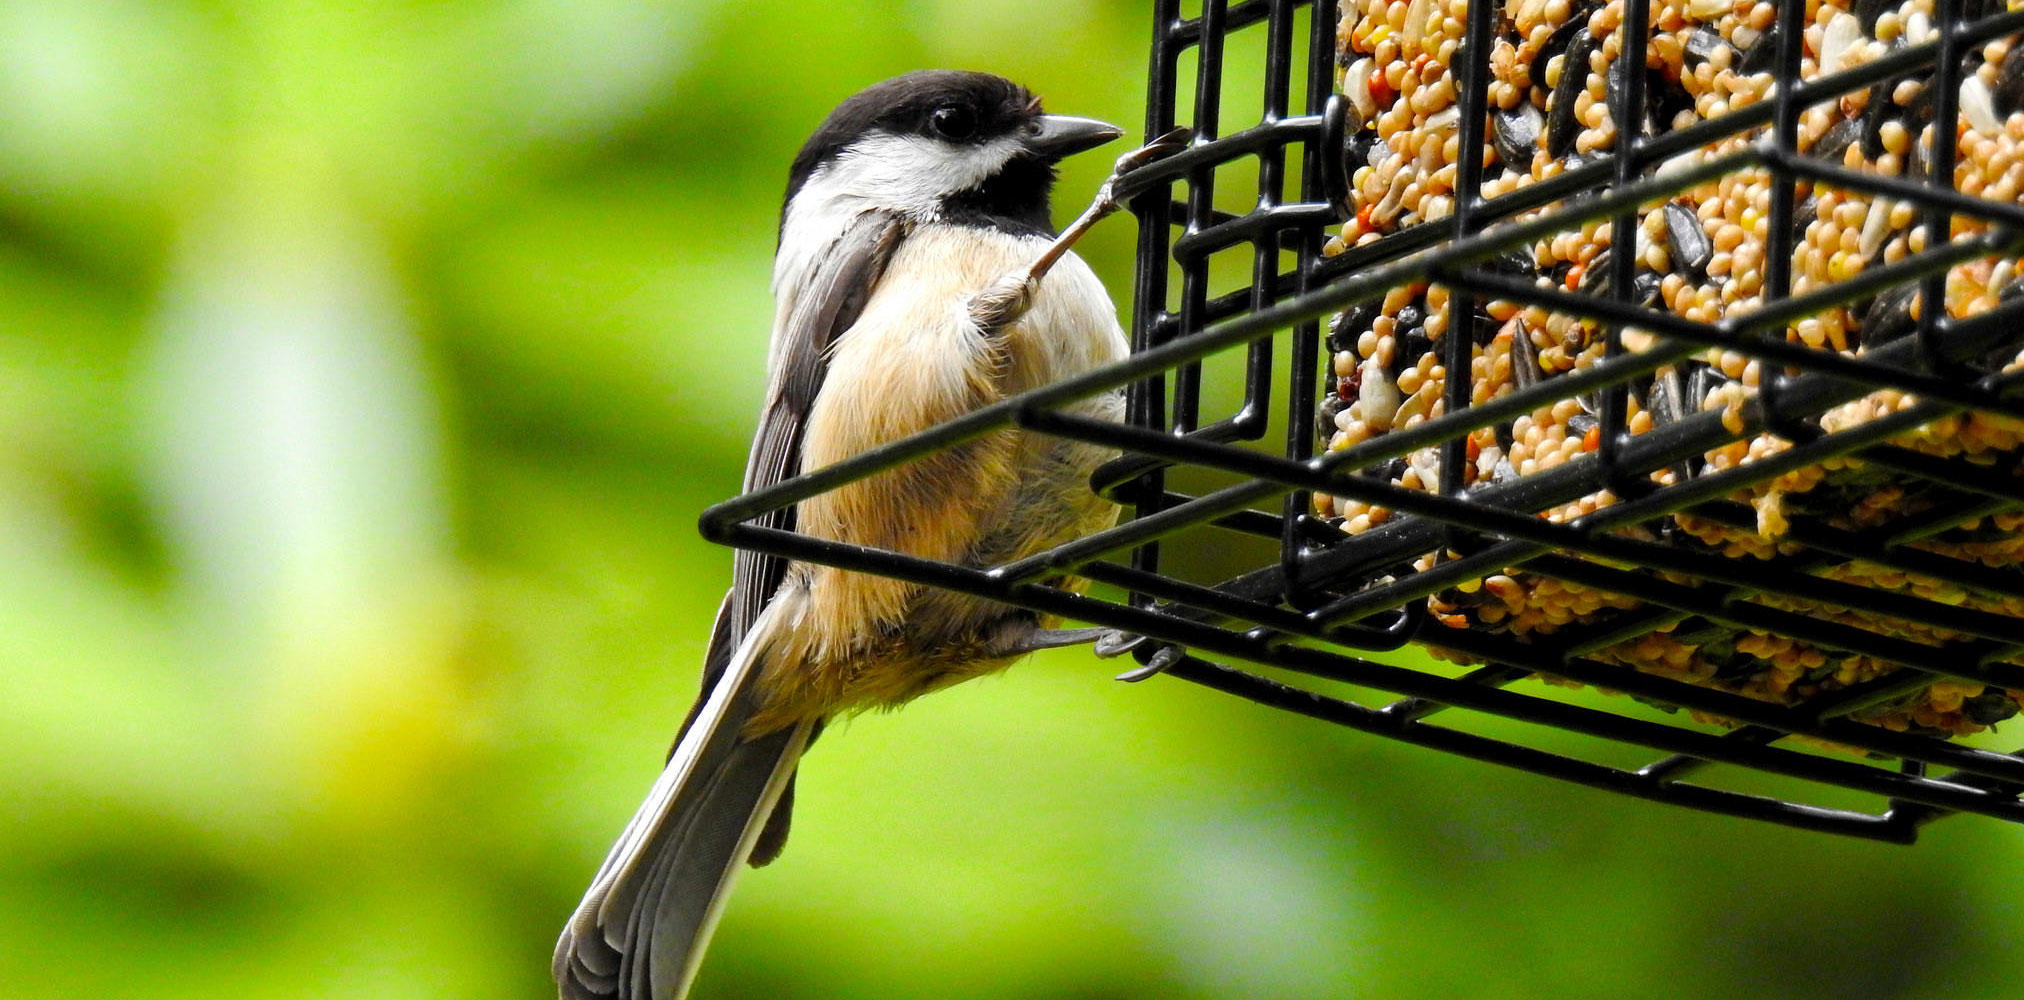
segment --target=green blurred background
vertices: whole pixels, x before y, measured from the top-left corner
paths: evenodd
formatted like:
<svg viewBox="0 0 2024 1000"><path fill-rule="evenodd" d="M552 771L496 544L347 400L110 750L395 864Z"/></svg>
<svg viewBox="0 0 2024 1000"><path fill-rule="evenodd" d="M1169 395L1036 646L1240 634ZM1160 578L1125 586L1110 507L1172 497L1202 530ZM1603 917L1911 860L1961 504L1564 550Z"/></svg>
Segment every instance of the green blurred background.
<svg viewBox="0 0 2024 1000"><path fill-rule="evenodd" d="M695 535L699 509L734 492L761 380L774 219L787 160L822 113L860 85L923 65L987 68L1029 83L1058 109L1139 125L1149 13L1124 0L655 4L609 0L372 3L14 0L0 5L0 921L0 994L9 997L543 998L553 933L646 786L683 711L730 558ZM1627 801L1281 716L1175 681L1114 685L1114 666L1071 651L830 732L805 765L794 840L781 863L743 878L696 996L806 998L2009 996L2023 919L2018 829L1985 819L1951 819L1913 849L1870 845ZM1130 223L1115 221L1085 246L1114 289L1127 287ZM1066 172L1063 212L1098 181L1106 153Z"/></svg>

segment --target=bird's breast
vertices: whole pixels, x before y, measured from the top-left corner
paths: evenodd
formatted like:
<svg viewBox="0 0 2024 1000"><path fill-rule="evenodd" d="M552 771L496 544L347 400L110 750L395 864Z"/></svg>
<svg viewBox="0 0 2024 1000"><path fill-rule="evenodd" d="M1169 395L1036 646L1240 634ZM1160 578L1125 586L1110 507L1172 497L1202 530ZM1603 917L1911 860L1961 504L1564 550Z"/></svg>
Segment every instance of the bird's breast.
<svg viewBox="0 0 2024 1000"><path fill-rule="evenodd" d="M1047 240L952 226L919 227L899 246L856 323L834 342L823 384L805 425L802 470L821 468L1015 395L1126 356L1127 346L1105 290L1081 260L1068 254L1041 280L1028 311L1005 329L988 335L969 319L971 296L1033 260ZM1113 451L1008 427L803 501L797 511L797 530L808 535L963 565L990 565L1028 554L1114 522L1115 508L1088 492L1087 477ZM1004 605L932 591L907 582L804 564L795 566L779 596L802 604L773 688L796 701L873 703L898 700L933 685L929 675L963 670L960 661L994 622L1013 612ZM1122 416L1122 397L1111 391L1071 405L1071 410L1112 421Z"/></svg>
<svg viewBox="0 0 2024 1000"><path fill-rule="evenodd" d="M802 449L804 470L825 466L962 415L1016 393L1067 378L1123 357L1128 350L1108 295L1087 266L1072 254L1065 255L1041 282L1024 317L989 336L972 324L968 308L973 295L1029 262L1046 246L1046 239L957 226L921 226L900 244L858 320L833 345L821 393L809 417ZM930 482L939 473L956 473L969 482L944 484L974 492L1013 471L969 460L938 464L931 459L921 461L915 475ZM842 507L831 513L813 500L801 510L801 528L871 538L884 535ZM1115 396L1107 394L1082 407L1103 413L1115 409ZM910 512L908 503L880 503L888 516Z"/></svg>

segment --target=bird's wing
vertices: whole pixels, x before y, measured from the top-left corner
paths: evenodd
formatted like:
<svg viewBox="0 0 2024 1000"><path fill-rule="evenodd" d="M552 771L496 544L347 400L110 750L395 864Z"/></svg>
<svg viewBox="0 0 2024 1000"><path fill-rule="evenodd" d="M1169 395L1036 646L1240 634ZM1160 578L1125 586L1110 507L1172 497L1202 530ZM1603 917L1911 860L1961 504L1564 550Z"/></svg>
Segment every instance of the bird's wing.
<svg viewBox="0 0 2024 1000"><path fill-rule="evenodd" d="M804 426L825 378L832 345L859 318L906 228L899 216L875 210L858 214L824 252L811 255L804 274L782 274L777 294L788 304L778 317L769 350L772 374L746 467L743 488L747 493L775 485L799 472ZM720 612L705 659L698 699L677 735L686 732L735 651L779 586L787 565L780 556L740 549L734 553L733 584ZM792 816L794 781L791 773L749 859L754 866L770 863L783 849ZM796 514L791 507L763 514L751 524L792 531ZM822 729L819 721L806 739L811 744Z"/></svg>
<svg viewBox="0 0 2024 1000"><path fill-rule="evenodd" d="M785 560L739 551L732 586L720 610L706 658L701 691L659 779L611 851L558 942L553 969L564 1000L617 997L627 1000L663 1000L685 993L732 878L745 859L768 860L784 840L795 760L814 734L814 722L746 741L741 730L754 711L749 694L783 609L766 614L785 572ZM901 224L891 216L867 212L853 220L792 289L783 289L783 306L773 341L774 371L744 481L748 490L773 485L798 472L803 427L826 372L829 345L855 322L901 235ZM758 523L781 528L793 527L792 508L758 518Z"/></svg>
<svg viewBox="0 0 2024 1000"><path fill-rule="evenodd" d="M791 304L778 319L771 350L773 372L748 461L743 486L747 493L774 485L798 473L805 422L825 379L831 345L859 317L905 228L897 216L882 212L864 212L842 231L826 252L814 255L806 276L784 275L780 296ZM734 646L750 628L784 576L786 561L776 556L741 550L735 554L731 596L723 612L731 616L729 627L720 631ZM790 507L753 520L756 525L792 530L795 512ZM729 653L709 657L703 689L708 692Z"/></svg>

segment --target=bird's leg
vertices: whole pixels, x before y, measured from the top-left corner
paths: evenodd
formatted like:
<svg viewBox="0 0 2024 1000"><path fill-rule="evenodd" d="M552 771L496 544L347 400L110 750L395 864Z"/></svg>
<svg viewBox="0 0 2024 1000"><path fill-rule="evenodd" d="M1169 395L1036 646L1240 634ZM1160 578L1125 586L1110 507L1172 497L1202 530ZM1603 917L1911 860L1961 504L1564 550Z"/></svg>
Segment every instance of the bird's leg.
<svg viewBox="0 0 2024 1000"><path fill-rule="evenodd" d="M1061 648L1094 643L1112 634L1113 630L1105 628L1082 628L1064 629L1018 628L1009 627L1000 630L986 649L991 657L1015 656L1046 649Z"/></svg>
<svg viewBox="0 0 2024 1000"><path fill-rule="evenodd" d="M1131 196L1122 183L1128 175L1142 167L1185 149L1192 138L1192 131L1178 128L1117 159L1112 173L1100 187L1091 204L1027 266L1011 271L972 298L968 307L973 320L988 337L1016 320L1028 309L1040 281L1068 250L1099 221L1116 211ZM1138 644L1139 638L1108 628L1057 629L1010 627L1001 630L989 646L994 655L1013 656L1037 650L1096 643L1099 657L1117 656Z"/></svg>
<svg viewBox="0 0 2024 1000"><path fill-rule="evenodd" d="M978 328L988 335L996 332L1020 318L1030 306L1033 294L1042 278L1076 242L1100 221L1119 209L1127 197L1121 182L1133 171L1185 149L1193 134L1187 129L1178 129L1118 158L1111 174L1100 187L1091 204L1029 264L1006 274L971 299L969 311Z"/></svg>

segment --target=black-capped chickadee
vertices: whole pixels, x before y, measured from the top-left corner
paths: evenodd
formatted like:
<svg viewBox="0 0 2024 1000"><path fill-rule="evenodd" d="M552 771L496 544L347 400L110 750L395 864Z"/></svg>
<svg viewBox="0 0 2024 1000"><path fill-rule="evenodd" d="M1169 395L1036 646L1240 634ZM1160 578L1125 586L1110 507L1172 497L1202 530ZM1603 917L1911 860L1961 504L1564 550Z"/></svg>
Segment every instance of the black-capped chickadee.
<svg viewBox="0 0 2024 1000"><path fill-rule="evenodd" d="M1120 137L1121 129L1095 120L1047 114L1028 90L991 74L925 70L882 82L842 102L810 137L791 166L773 276L775 305L766 394L743 485L751 491L842 460L1004 398L1123 358L1129 349L1104 286L1052 231L1049 200L1057 160ZM661 1000L686 994L739 863L765 864L778 854L786 836L796 762L827 718L867 707L887 706L998 668L1030 650L1094 638L1094 630L1055 630L1030 611L916 584L740 551L705 661L702 692L660 777L610 853L560 937L552 966L564 1000L603 997ZM1117 510L1087 489L1090 473L1113 453L1071 440L1005 429L806 500L761 522L815 536L971 566L1008 562L1113 524ZM1069 408L1081 416L1120 420L1122 397L1105 392Z"/></svg>

